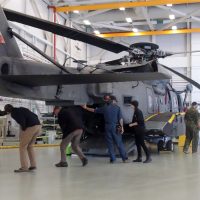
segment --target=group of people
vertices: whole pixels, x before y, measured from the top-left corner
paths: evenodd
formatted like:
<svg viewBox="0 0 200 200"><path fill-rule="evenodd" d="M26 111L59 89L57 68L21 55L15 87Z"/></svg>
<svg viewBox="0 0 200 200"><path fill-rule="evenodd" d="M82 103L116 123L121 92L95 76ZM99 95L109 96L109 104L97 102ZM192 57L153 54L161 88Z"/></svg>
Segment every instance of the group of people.
<svg viewBox="0 0 200 200"><path fill-rule="evenodd" d="M85 105L83 108L91 112L102 114L103 114L105 123L105 137L109 153L110 159L110 163L114 163L116 160L115 152L114 149L114 145L116 145L118 149L123 162L127 162L128 158L122 139L122 134L124 133L123 122L122 114L120 108L117 104L117 102L116 97L107 95L103 97L105 103L103 107L97 108L96 109L90 108ZM149 151L144 141L145 130L145 126L143 114L141 110L137 107L139 106L138 101L131 101L131 106L134 112L133 116L132 121L129 125L130 128L135 135L135 140L137 148L137 154L138 152L137 158L132 162L142 162L142 147L146 155L146 160L142 163L148 163L152 161Z"/></svg>
<svg viewBox="0 0 200 200"><path fill-rule="evenodd" d="M66 148L70 142L73 150L79 157L82 163L82 167L88 165L88 160L80 148L80 140L84 129L83 118L81 109L84 109L90 112L98 113L104 115L105 127L105 139L108 149L110 159L110 163L114 163L116 161L115 148L114 148L116 144L123 162L127 163L128 157L122 138L122 134L124 133L122 113L115 97L107 95L104 98L104 106L95 109L85 106L87 105L79 106L72 106L65 108L55 106L53 113L56 115L63 134L62 140L60 145L61 159L55 166L58 167L67 167L68 165L66 158ZM0 111L0 116L10 114L13 119L19 124L21 129L19 138L20 142L19 147L21 168L14 170L14 172L28 172L37 169L33 145L41 131L41 125L37 115L26 108L20 107L16 108L9 104L4 106L4 111ZM138 101L132 101L131 106L133 110L133 116L132 121L129 125L130 129L135 135L135 141L137 149L137 158L132 162L142 162L142 147L146 155L146 160L142 163L148 163L152 161L149 151L144 141L145 131L145 125L142 111L138 108L139 104ZM189 146L192 141L192 154L197 152L199 136L199 114L197 109L198 105L196 102L193 102L191 108L187 110L185 114L186 132L186 137L185 144L183 149L184 153L189 153ZM27 154L29 156L30 166L27 158Z"/></svg>
<svg viewBox="0 0 200 200"><path fill-rule="evenodd" d="M84 130L83 119L81 109L84 109L90 112L98 113L104 115L105 125L105 139L108 149L110 159L110 163L114 163L116 161L116 157L114 148L116 144L123 162L126 163L128 159L128 156L122 139L122 135L124 132L123 124L123 120L120 108L117 104L117 99L113 96L106 95L104 98L104 106L96 109L90 108L85 105L81 106L82 107L80 110L80 106L72 106L64 108L56 106L53 112L58 118L58 124L60 125L63 135L60 145L61 160L54 166L59 167L67 167L68 165L66 158L66 148L70 142L74 153L78 155L82 163L82 166L86 166L88 164L88 160L82 151L80 147L80 140ZM21 168L14 170L14 172L28 172L37 169L36 161L33 146L35 143L37 137L41 131L41 125L37 115L32 112L28 109L22 107L16 108L9 104L4 106L4 111L0 111L1 116L5 115L10 114L13 119L19 124L21 129L19 138L20 140L19 150L20 152L20 158ZM138 107L138 101L131 101L131 107L133 108L134 112L132 121L129 125L130 129L134 132L135 136L135 140L138 154L136 159L132 162L142 162L142 147L146 155L146 159L143 163L148 163L152 161L149 151L144 142L145 126L144 119L142 111ZM30 164L29 166L28 158L29 158Z"/></svg>

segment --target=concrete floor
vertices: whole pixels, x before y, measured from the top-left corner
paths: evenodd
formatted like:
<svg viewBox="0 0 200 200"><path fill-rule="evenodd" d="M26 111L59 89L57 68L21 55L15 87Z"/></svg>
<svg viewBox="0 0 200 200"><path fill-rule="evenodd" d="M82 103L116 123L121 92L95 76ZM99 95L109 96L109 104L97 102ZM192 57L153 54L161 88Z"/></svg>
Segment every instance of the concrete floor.
<svg viewBox="0 0 200 200"><path fill-rule="evenodd" d="M0 150L0 198L3 200L60 200L68 199L73 200L127 200L144 200L189 200L196 200L200 199L200 155L186 155L180 152L172 153L165 152L160 155L153 155L153 162L150 164L139 164L131 163L123 164L120 160L115 164L108 164L108 158L99 158L89 157L89 164L86 168L81 167L80 162L76 157L69 161L70 166L67 168L57 168L53 166L59 159L59 148L37 148L38 168L37 172L18 174L13 173L13 169L18 167L18 149L4 150Z"/></svg>

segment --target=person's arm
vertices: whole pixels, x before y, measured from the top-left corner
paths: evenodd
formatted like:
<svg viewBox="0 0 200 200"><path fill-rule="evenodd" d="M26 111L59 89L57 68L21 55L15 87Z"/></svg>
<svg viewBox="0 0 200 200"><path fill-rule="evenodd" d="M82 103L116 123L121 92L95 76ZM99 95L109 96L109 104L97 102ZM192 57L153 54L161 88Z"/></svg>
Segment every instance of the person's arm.
<svg viewBox="0 0 200 200"><path fill-rule="evenodd" d="M0 116L4 116L8 114L4 111L1 111L0 109Z"/></svg>
<svg viewBox="0 0 200 200"><path fill-rule="evenodd" d="M124 133L123 120L122 114L120 109L119 107L118 116L118 120L121 127L121 134L123 134Z"/></svg>
<svg viewBox="0 0 200 200"><path fill-rule="evenodd" d="M95 112L95 109L94 108L90 108L86 106L88 105L84 105L81 107L90 112Z"/></svg>
<svg viewBox="0 0 200 200"><path fill-rule="evenodd" d="M138 123L135 118L135 115L137 119L137 111L135 111L133 119L133 122L129 124L129 127L133 127L138 125Z"/></svg>
<svg viewBox="0 0 200 200"><path fill-rule="evenodd" d="M125 133L124 132L123 121L122 117L119 122L121 127L121 134Z"/></svg>
<svg viewBox="0 0 200 200"><path fill-rule="evenodd" d="M130 122L129 127L133 127L138 125L138 122L133 122L135 123L131 123Z"/></svg>

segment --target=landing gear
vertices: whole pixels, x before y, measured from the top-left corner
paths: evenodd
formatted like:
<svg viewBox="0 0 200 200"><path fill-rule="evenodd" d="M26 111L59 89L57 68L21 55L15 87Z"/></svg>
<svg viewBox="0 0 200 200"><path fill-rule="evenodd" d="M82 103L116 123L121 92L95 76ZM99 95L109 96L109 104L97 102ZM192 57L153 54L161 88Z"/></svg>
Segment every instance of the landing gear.
<svg viewBox="0 0 200 200"><path fill-rule="evenodd" d="M174 150L174 145L172 141L172 138L168 136L164 135L147 135L145 138L147 142L151 143L149 144L153 144L157 145L157 151L159 155L160 151L169 151L173 152Z"/></svg>
<svg viewBox="0 0 200 200"><path fill-rule="evenodd" d="M172 138L167 137L169 138L165 137L163 137L163 140L159 140L158 144L157 145L157 150L159 154L161 150L162 151L169 151L173 152L174 150L174 145L171 139Z"/></svg>

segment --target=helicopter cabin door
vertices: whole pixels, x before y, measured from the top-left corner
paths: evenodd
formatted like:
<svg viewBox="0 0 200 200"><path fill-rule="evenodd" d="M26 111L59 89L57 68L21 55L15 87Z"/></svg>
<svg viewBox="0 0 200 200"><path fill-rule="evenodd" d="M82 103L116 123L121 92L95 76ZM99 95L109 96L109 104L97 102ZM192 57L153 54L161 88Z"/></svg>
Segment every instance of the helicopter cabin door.
<svg viewBox="0 0 200 200"><path fill-rule="evenodd" d="M147 93L147 110L149 114L155 113L154 112L154 93L152 88L147 87L146 89Z"/></svg>

